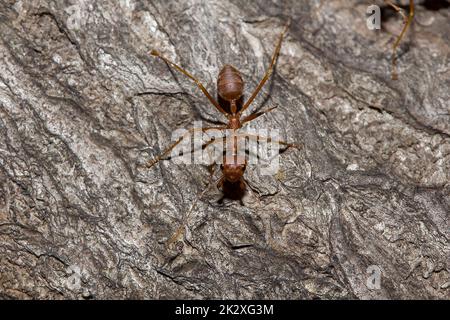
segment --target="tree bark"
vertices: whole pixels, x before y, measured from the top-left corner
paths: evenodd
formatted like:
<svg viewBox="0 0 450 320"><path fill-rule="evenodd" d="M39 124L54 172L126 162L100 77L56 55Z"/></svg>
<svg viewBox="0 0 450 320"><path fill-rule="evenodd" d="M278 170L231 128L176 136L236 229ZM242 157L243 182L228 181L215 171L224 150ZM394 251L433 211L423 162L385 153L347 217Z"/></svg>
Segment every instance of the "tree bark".
<svg viewBox="0 0 450 320"><path fill-rule="evenodd" d="M416 2L416 16L398 51L399 81L390 80L391 47L402 26L401 18L384 5L381 30L368 30L366 8L383 1L196 1L84 1L7 1L0 6L0 266L0 297L29 299L186 298L334 299L449 298L450 282L449 214L450 210L450 35L448 31L449 7L430 8L428 1ZM247 98L264 74L281 30L288 19L292 20L273 75L249 110L279 107L251 123L259 127L278 129L286 141L302 144L301 150L289 149L281 155L280 168L276 175L262 176L256 165L248 168L244 176L249 185L242 202L226 198L220 204L221 192L212 186L200 199L210 175L206 166L182 164L166 159L149 169L144 166L170 144L173 130L192 127L200 119L205 126L224 119L191 81L148 53L155 48L199 78L215 97L218 71L229 62L242 72Z"/></svg>

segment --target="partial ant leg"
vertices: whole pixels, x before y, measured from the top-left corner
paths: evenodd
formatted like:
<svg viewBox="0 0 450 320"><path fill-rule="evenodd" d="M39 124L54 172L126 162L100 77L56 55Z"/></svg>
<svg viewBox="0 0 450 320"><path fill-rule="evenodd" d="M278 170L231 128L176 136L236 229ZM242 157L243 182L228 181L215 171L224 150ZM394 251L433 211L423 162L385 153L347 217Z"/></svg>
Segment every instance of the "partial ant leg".
<svg viewBox="0 0 450 320"><path fill-rule="evenodd" d="M409 16L407 17L401 8L394 4L389 0L384 0L385 3L393 8L402 16L404 22L404 26L400 34L395 42L393 46L392 69L392 77L393 81L398 79L396 60L397 60L396 51L405 33L412 21L414 16L414 1L410 0L410 5Z"/></svg>
<svg viewBox="0 0 450 320"><path fill-rule="evenodd" d="M175 232L165 243L166 247L170 247L173 243L179 239L181 235L184 235L185 227L184 225L180 225Z"/></svg>
<svg viewBox="0 0 450 320"><path fill-rule="evenodd" d="M253 101L268 79L271 75L272 74L275 63L280 51L282 42L284 36L288 30L290 23L290 19L289 19L284 28L284 29L280 35L278 42L272 57L271 62L264 76L255 90L239 112L239 114L242 114L249 106Z"/></svg>
<svg viewBox="0 0 450 320"><path fill-rule="evenodd" d="M271 111L277 108L277 106L270 108L266 110L260 112L254 113L244 118L241 122L242 125L255 119L262 115Z"/></svg>
<svg viewBox="0 0 450 320"><path fill-rule="evenodd" d="M225 115L229 115L209 93L199 80L195 78L195 77L185 70L176 64L169 60L163 56L156 50L151 50L150 54L154 56L158 57L165 61L167 64L172 66L179 71L195 82L198 87L209 100L216 108L220 112Z"/></svg>
<svg viewBox="0 0 450 320"><path fill-rule="evenodd" d="M195 208L197 203L206 193L210 188L212 184L214 175L215 174L217 170L210 170L210 174L209 181L207 185L203 191L198 194L196 199L192 205L189 210L186 214L183 219L184 221L184 225L186 225L187 226L190 215ZM221 177L220 179L215 182L217 183L223 178Z"/></svg>
<svg viewBox="0 0 450 320"><path fill-rule="evenodd" d="M188 132L181 137L174 143L170 146L162 153L154 159L150 160L147 164L148 169L149 168L156 164L158 162L164 157L171 151L189 134L196 131L201 131L203 132L214 129L219 130L225 129L227 128L223 126L221 127L211 127L197 128L189 129Z"/></svg>

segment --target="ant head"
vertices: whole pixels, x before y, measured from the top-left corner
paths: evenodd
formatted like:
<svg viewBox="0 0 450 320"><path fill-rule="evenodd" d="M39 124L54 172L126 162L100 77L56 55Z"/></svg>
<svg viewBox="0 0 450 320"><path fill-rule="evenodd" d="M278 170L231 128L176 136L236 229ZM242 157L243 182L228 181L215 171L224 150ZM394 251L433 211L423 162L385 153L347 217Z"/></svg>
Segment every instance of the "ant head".
<svg viewBox="0 0 450 320"><path fill-rule="evenodd" d="M229 102L238 100L243 94L244 87L244 83L241 76L239 71L231 65L224 65L219 73L217 83L218 93L220 97Z"/></svg>
<svg viewBox="0 0 450 320"><path fill-rule="evenodd" d="M236 163L229 164L225 163L227 164L221 165L221 168L226 181L233 183L240 181L243 176L244 172L245 172L246 166L244 163L240 164Z"/></svg>

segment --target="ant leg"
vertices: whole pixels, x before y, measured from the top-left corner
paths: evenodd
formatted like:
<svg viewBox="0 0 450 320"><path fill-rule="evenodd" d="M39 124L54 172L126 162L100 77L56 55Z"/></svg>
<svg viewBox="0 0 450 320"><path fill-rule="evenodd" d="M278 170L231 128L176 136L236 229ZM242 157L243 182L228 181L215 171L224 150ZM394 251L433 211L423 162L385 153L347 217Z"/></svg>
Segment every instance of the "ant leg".
<svg viewBox="0 0 450 320"><path fill-rule="evenodd" d="M273 139L270 137L265 137L263 136L246 133L245 134L239 135L237 136L244 137L253 137L259 140L264 140L268 142L272 142ZM275 140L274 142L285 146L288 148L293 148L300 149L301 147L301 146L297 144L289 143L279 140Z"/></svg>
<svg viewBox="0 0 450 320"><path fill-rule="evenodd" d="M186 225L187 226L189 221L190 215L195 208L197 204L197 203L205 194L210 188L212 184L213 180L213 177L216 171L217 170L211 170L208 184L207 185L203 191L198 194L196 199L183 219L184 225ZM221 177L218 181L217 183L223 178Z"/></svg>
<svg viewBox="0 0 450 320"><path fill-rule="evenodd" d="M283 38L287 31L290 24L290 19L289 19L284 28L284 29L280 35L278 42L272 57L271 62L264 76L250 97L239 112L239 114L242 114L249 106L253 101L268 79L271 75L272 74L275 63L280 51Z"/></svg>
<svg viewBox="0 0 450 320"><path fill-rule="evenodd" d="M217 170L212 170L212 166L211 165L209 181L205 189L199 194L191 207L188 212L184 215L183 220L183 222L181 226L179 226L175 232L166 243L167 248L168 247L173 243L178 240L181 236L185 236L185 231L188 226L188 221L190 217L190 215L195 208L197 203L204 195L210 188L212 184L212 179L216 171ZM213 139L206 143L201 147L206 146L216 142L218 141ZM222 184L223 182L223 175L216 183L217 186Z"/></svg>
<svg viewBox="0 0 450 320"><path fill-rule="evenodd" d="M384 0L385 3L390 6L398 13L401 15L404 21L404 23L406 23L407 17L404 12L403 9L391 2L391 0Z"/></svg>
<svg viewBox="0 0 450 320"><path fill-rule="evenodd" d="M393 46L392 69L392 79L397 81L398 77L396 65L397 61L396 51L405 33L412 21L414 16L414 1L410 0L410 7L409 14L407 17L404 12L401 8L394 4L389 0L384 0L385 3L393 8L402 16L403 20L404 26L400 34L397 38Z"/></svg>
<svg viewBox="0 0 450 320"><path fill-rule="evenodd" d="M262 115L271 111L277 108L277 106L270 108L266 110L260 112L254 113L244 118L241 122L242 125L247 122L249 122L257 118Z"/></svg>
<svg viewBox="0 0 450 320"><path fill-rule="evenodd" d="M149 53L152 55L160 58L165 61L168 65L170 65L182 73L195 82L198 87L209 100L216 108L220 112L225 115L229 115L209 93L199 80L195 78L195 77L185 70L176 64L172 62L163 56L157 50L153 50Z"/></svg>
<svg viewBox="0 0 450 320"><path fill-rule="evenodd" d="M170 146L162 153L154 159L150 160L147 164L147 167L150 168L158 162L164 157L180 143L186 136L192 132L199 131L205 132L206 131L214 129L219 130L226 129L226 127L206 127L204 128L195 128L188 130L188 132L177 140L177 141Z"/></svg>
<svg viewBox="0 0 450 320"><path fill-rule="evenodd" d="M225 137L213 137L213 138L201 145L201 149L204 150L210 145L213 144L223 143L223 141L227 138ZM208 171L211 173L209 174L213 174L214 165L216 165L215 159L214 162L210 165L208 167ZM193 153L199 150L199 148L195 149L191 149L190 153ZM225 129L227 128L222 128Z"/></svg>
<svg viewBox="0 0 450 320"><path fill-rule="evenodd" d="M247 183L243 181L243 179L242 177L240 183L239 181L239 186L240 190L244 190L244 194L246 189ZM239 200L241 206L245 206L245 203L243 201L243 197L240 197Z"/></svg>
<svg viewBox="0 0 450 320"><path fill-rule="evenodd" d="M210 180L215 172L215 169L213 168L217 165L216 164L214 161L212 164L208 165L208 170L210 174Z"/></svg>
<svg viewBox="0 0 450 320"><path fill-rule="evenodd" d="M216 185L217 189L221 190L219 189L221 189L223 185L225 180L224 176L220 176L222 177L217 181Z"/></svg>

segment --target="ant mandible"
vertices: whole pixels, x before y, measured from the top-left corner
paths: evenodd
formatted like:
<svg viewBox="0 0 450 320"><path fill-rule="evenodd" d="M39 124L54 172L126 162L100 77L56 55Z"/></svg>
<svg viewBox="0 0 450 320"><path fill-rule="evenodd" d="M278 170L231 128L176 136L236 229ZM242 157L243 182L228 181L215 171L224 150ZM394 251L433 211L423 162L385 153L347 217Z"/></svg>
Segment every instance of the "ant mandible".
<svg viewBox="0 0 450 320"><path fill-rule="evenodd" d="M251 104L271 75L281 48L282 41L290 25L290 19L281 33L276 47L271 59L271 62L262 79L247 101L243 105L238 111L238 101L243 97L244 82L238 70L234 67L228 64L224 65L219 73L217 81L218 96L230 104L227 112L216 99L214 99L201 82L188 72L179 66L163 56L156 50L151 50L151 55L158 57L177 70L195 82L197 86L219 112L226 116L228 123L223 126L218 126L189 129L187 134L197 131L220 130L231 129L234 133L245 124L275 109L276 107L269 108L263 111L253 113L247 116L243 117L243 113ZM223 187L225 182L241 189L245 189L245 181L243 177L247 163L246 159L238 158L237 145L237 140L240 136L233 134L232 157L224 156L222 166L221 164L222 175L216 184L219 189ZM185 134L158 156L148 162L147 166L152 167L170 152L187 136ZM291 147L299 148L298 145L281 141L276 141L287 149ZM255 135L245 134L244 136L252 136L260 140L271 142L272 138ZM217 142L217 139L208 141L206 145Z"/></svg>

